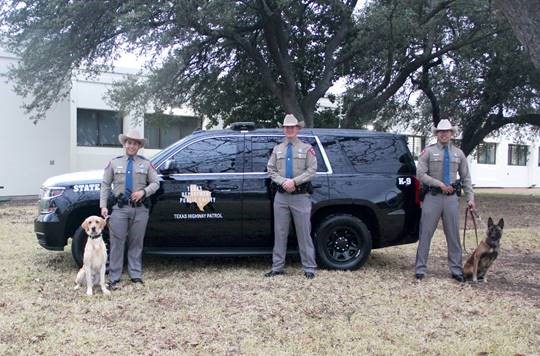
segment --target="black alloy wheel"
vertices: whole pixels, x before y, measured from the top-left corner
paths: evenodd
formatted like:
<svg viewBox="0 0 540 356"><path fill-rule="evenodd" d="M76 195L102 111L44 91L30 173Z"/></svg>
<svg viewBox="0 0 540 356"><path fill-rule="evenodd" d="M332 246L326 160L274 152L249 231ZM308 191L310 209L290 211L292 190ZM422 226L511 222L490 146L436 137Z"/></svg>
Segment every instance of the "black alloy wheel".
<svg viewBox="0 0 540 356"><path fill-rule="evenodd" d="M331 269L350 270L356 269L362 266L367 260L370 254L372 246L372 239L370 231L364 223L358 218L354 216L345 214L341 215L333 215L326 218L318 227L315 236L315 244L320 263L324 266Z"/></svg>

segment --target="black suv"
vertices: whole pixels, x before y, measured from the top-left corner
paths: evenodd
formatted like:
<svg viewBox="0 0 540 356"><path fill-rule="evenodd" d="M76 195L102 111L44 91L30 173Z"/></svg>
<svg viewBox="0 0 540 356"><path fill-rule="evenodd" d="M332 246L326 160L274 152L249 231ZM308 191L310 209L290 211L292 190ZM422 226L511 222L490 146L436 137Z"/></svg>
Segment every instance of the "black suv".
<svg viewBox="0 0 540 356"><path fill-rule="evenodd" d="M163 150L151 159L160 176L160 189L151 198L150 214L144 245L144 254L151 254L183 256L190 255L272 255L273 231L272 188L265 167L273 147L284 138L280 129L255 129L252 125L238 124L226 130L197 131ZM414 242L418 239L420 208L414 161L408 149L405 136L386 133L355 130L305 128L298 137L313 146L316 152L318 167L313 183L312 232L319 262L324 267L338 269L356 269L364 264L372 249ZM79 225L88 215L99 215L99 191L103 172L99 170L69 174L53 177L45 181L41 189L39 215L35 220L35 230L40 245L49 250L62 250L72 236L72 255L80 266L87 237ZM292 226L289 241L289 252L297 252L297 245Z"/></svg>

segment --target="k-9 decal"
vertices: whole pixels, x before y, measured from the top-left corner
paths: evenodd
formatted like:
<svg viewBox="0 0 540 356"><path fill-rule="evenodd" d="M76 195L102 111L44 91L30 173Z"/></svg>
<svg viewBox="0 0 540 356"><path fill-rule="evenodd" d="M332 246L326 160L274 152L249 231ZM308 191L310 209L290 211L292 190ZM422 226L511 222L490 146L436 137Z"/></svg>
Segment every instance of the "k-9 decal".
<svg viewBox="0 0 540 356"><path fill-rule="evenodd" d="M398 177L397 180L397 186L400 187L407 187L413 184L413 181L411 177Z"/></svg>

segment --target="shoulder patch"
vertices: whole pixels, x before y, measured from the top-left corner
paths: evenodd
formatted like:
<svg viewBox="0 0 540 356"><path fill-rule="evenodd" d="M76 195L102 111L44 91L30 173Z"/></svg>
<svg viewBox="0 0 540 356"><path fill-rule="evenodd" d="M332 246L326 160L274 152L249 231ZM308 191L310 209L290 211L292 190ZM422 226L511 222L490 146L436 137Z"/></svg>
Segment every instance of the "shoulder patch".
<svg viewBox="0 0 540 356"><path fill-rule="evenodd" d="M315 156L315 151L313 147L310 147L308 151L308 152L314 156Z"/></svg>
<svg viewBox="0 0 540 356"><path fill-rule="evenodd" d="M420 152L419 156L421 156L425 153L431 148L435 146L436 146L435 142L434 144L432 144L425 146L423 150Z"/></svg>

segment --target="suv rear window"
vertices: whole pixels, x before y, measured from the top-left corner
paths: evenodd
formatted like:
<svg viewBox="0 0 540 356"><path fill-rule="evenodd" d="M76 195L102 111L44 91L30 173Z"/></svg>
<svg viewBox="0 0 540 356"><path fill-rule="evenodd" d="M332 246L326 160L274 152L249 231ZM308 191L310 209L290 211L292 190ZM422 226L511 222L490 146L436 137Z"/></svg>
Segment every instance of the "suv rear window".
<svg viewBox="0 0 540 356"><path fill-rule="evenodd" d="M401 141L396 137L383 137L379 136L361 137L348 136L348 137L339 136L325 139L323 144L335 173L397 173L402 166L399 159L406 152Z"/></svg>

